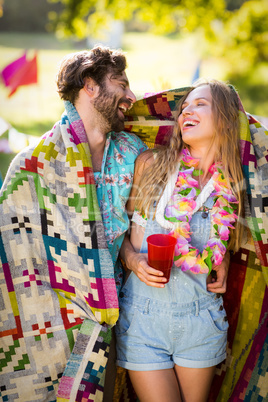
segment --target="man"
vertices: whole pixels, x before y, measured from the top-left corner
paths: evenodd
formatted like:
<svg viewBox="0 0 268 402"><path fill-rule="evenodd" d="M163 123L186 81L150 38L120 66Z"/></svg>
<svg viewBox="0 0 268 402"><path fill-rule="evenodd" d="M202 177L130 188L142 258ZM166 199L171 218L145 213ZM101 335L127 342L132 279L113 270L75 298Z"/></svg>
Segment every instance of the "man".
<svg viewBox="0 0 268 402"><path fill-rule="evenodd" d="M137 136L124 132L124 114L136 100L125 73L126 61L123 52L95 46L91 51L76 52L64 59L60 68L57 81L59 95L65 102L65 111L61 120L55 124L51 131L44 135L37 146L27 148L16 157L10 167L0 193L0 247L1 291L0 295L1 327L1 374L0 387L3 400L36 401L63 401L102 400L107 360L112 328L118 317L118 301L117 294L122 282L122 270L117 261L120 247L129 224L125 205L131 188L135 158L147 148Z"/></svg>
<svg viewBox="0 0 268 402"><path fill-rule="evenodd" d="M125 133L114 134L124 129L124 113L136 99L130 88L125 71L126 59L122 52L97 47L89 51L79 52L69 56L63 61L58 74L58 91L65 104L66 109L60 122L56 123L51 131L45 134L35 148L27 148L15 158L9 170L0 195L1 209L0 215L1 231L0 242L2 287L1 292L1 396L7 400L32 401L55 401L57 396L59 400L102 400L105 370L111 335L110 327L115 324L118 317L118 304L116 286L122 275L118 269L115 279L112 257L116 260L122 240L119 235L128 228L128 219L124 207L129 193L136 156L146 148L142 141L133 135ZM94 174L101 208L100 214L96 192ZM101 212L105 220L105 229L102 223ZM105 230L108 238L109 252L105 236ZM118 241L113 242L114 235Z"/></svg>

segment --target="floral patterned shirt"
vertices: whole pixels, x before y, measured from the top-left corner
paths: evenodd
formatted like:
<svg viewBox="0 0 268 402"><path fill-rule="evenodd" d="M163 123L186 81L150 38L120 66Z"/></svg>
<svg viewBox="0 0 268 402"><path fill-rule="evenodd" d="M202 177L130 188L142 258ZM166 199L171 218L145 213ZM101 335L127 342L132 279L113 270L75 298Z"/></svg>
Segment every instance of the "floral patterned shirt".
<svg viewBox="0 0 268 402"><path fill-rule="evenodd" d="M129 221L125 206L129 196L133 180L134 168L136 157L148 148L136 135L125 132L116 133L112 132L107 135L107 137L102 164L101 172L95 172L94 176L96 184L98 202L102 216L107 243L115 266L115 278L118 291L122 282L122 270L121 265L118 261L118 254L124 238L125 233L129 226Z"/></svg>

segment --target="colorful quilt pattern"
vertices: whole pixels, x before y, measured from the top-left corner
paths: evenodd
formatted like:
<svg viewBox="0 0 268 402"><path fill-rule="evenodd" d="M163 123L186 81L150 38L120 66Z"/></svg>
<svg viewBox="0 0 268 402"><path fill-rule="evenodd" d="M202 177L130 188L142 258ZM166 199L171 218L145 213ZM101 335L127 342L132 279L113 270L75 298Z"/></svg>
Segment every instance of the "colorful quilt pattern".
<svg viewBox="0 0 268 402"><path fill-rule="evenodd" d="M112 326L118 318L118 303L112 259L108 249L98 203L88 143L84 127L74 107L67 101L66 111L59 122L43 137L35 148L27 148L16 156L10 167L0 193L0 401L7 401L67 401L102 400L103 387Z"/></svg>

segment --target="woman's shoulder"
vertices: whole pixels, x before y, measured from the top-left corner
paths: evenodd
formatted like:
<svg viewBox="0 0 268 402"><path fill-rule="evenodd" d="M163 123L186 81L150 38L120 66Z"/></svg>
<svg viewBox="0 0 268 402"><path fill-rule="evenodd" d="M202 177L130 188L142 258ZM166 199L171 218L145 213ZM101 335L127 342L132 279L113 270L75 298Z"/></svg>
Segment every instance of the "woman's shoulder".
<svg viewBox="0 0 268 402"><path fill-rule="evenodd" d="M149 149L139 154L135 162L135 175L136 179L141 177L143 175L144 171L148 169L153 164L154 160L154 151L151 149Z"/></svg>
<svg viewBox="0 0 268 402"><path fill-rule="evenodd" d="M155 149L148 149L140 154L137 158L136 160L136 164L141 165L145 165L144 167L146 168L152 165L155 160L157 154L157 150Z"/></svg>

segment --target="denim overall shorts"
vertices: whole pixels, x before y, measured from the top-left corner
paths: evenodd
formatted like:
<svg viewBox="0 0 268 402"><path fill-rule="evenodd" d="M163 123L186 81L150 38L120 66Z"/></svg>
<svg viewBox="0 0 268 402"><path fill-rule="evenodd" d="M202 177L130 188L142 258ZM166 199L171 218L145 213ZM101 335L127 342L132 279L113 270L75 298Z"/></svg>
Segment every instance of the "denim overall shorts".
<svg viewBox="0 0 268 402"><path fill-rule="evenodd" d="M147 285L131 272L119 295L119 304L120 308L119 319L115 328L117 347L117 365L130 370L145 371L174 368L174 364L185 367L194 368L204 368L214 366L226 359L226 350L228 323L222 297L207 291L206 286L207 274L195 274L189 271L183 272L173 264L169 281L164 288L155 288ZM205 218L201 211L197 211L193 216L190 225L192 233L192 245L202 251L209 238L211 226L209 213ZM156 233L169 233L154 220L150 219L147 223L140 253L147 253L147 244L146 240L149 235ZM210 209L213 204L213 199L209 198L204 205Z"/></svg>

